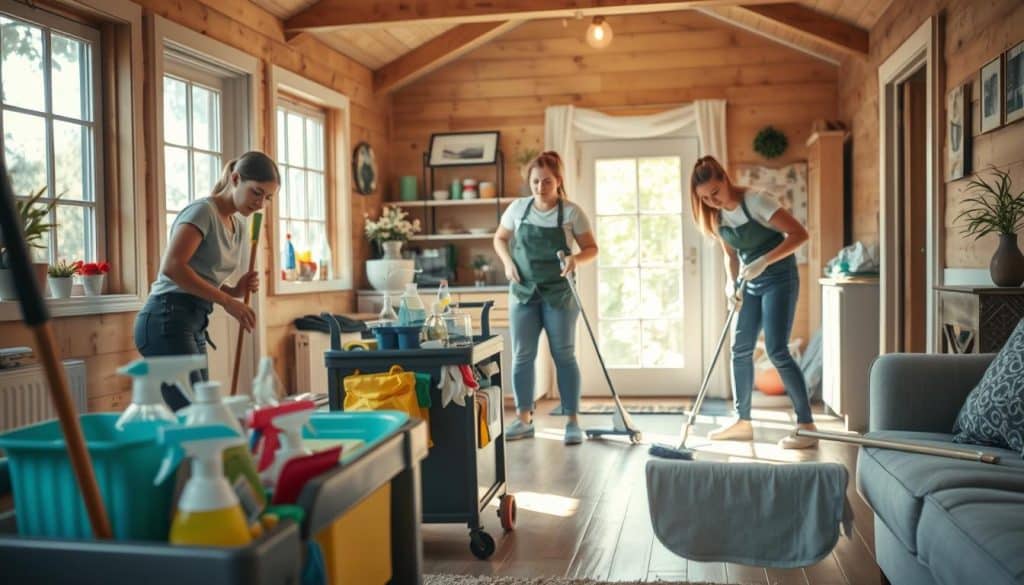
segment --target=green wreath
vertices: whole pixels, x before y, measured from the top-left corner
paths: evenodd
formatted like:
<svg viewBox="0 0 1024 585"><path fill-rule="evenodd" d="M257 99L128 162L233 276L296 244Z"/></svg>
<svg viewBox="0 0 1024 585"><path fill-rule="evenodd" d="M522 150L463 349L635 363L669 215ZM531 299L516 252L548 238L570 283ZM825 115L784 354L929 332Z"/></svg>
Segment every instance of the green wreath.
<svg viewBox="0 0 1024 585"><path fill-rule="evenodd" d="M783 154L788 146L788 141L785 135L780 131L771 126L767 126L758 132L754 140L753 145L754 151L768 159L773 159Z"/></svg>

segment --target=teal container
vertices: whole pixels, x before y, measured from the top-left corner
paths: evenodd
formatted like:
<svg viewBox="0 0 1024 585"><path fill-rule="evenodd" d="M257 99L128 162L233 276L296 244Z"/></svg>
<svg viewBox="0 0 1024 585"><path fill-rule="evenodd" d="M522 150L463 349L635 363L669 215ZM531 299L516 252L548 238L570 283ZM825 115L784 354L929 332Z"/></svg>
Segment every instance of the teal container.
<svg viewBox="0 0 1024 585"><path fill-rule="evenodd" d="M454 179L451 184L450 189L450 195L451 199L456 200L462 199L462 183L461 179Z"/></svg>
<svg viewBox="0 0 1024 585"><path fill-rule="evenodd" d="M311 416L310 425L303 428L303 438L321 440L361 440L364 444L353 450L345 450L342 455L342 461L347 462L384 440L394 435L409 419L408 414L398 411L381 410L377 411L358 411L354 412L340 411L316 412Z"/></svg>
<svg viewBox="0 0 1024 585"><path fill-rule="evenodd" d="M116 539L121 540L166 540L169 532L174 481L169 480L160 486L152 485L164 454L156 442L156 430L167 423L155 422L129 423L123 431L115 430L118 413L83 414L79 418L102 498ZM5 450L8 458L19 534L24 536L81 539L92 539L92 531L67 452L59 422L53 420L0 434L0 448Z"/></svg>
<svg viewBox="0 0 1024 585"><path fill-rule="evenodd" d="M403 201L414 201L418 199L418 193L417 176L402 176L399 183L400 199Z"/></svg>

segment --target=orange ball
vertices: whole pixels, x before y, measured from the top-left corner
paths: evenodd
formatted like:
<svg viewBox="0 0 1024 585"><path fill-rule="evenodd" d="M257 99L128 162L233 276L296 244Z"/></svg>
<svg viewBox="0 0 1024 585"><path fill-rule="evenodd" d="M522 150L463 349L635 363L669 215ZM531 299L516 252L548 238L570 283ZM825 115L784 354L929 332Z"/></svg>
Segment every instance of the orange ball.
<svg viewBox="0 0 1024 585"><path fill-rule="evenodd" d="M755 378L755 387L765 395L781 395L785 393L784 385L780 375L775 368L765 368L756 373Z"/></svg>

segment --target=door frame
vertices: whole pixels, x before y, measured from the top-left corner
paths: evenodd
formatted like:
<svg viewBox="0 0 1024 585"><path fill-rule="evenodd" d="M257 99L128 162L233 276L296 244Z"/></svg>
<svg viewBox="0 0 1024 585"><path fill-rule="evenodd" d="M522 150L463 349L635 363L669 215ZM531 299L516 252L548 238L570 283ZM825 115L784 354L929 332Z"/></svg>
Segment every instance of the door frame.
<svg viewBox="0 0 1024 585"><path fill-rule="evenodd" d="M934 287L942 283L943 254L941 229L943 215L942 192L944 185L941 175L941 142L944 111L939 102L944 96L944 74L940 63L943 47L941 14L928 18L878 69L879 95L879 166L880 188L879 192L880 296L880 329L879 350L881 354L895 352L900 346L903 315L900 299L903 277L899 263L894 260L902 251L902 227L900 223L901 162L898 142L900 118L898 86L924 66L926 74L926 193L927 207L926 246L926 352L934 352L937 345L936 335L937 309Z"/></svg>

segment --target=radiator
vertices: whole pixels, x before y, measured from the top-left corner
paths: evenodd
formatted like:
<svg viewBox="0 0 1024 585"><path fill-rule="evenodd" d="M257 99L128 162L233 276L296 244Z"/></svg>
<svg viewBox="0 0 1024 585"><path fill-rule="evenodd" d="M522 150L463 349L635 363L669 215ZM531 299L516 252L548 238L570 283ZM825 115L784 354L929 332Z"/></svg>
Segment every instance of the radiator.
<svg viewBox="0 0 1024 585"><path fill-rule="evenodd" d="M57 414L50 397L48 385L43 368L38 365L28 365L15 368L0 370L0 432L54 418ZM64 360L64 365L73 402L78 412L82 413L86 411L86 372L85 363L80 360Z"/></svg>
<svg viewBox="0 0 1024 585"><path fill-rule="evenodd" d="M297 331L294 336L294 347L295 363L292 393L299 394L308 392L317 393L328 393L327 372L324 359L324 353L331 347L329 334L313 331Z"/></svg>

